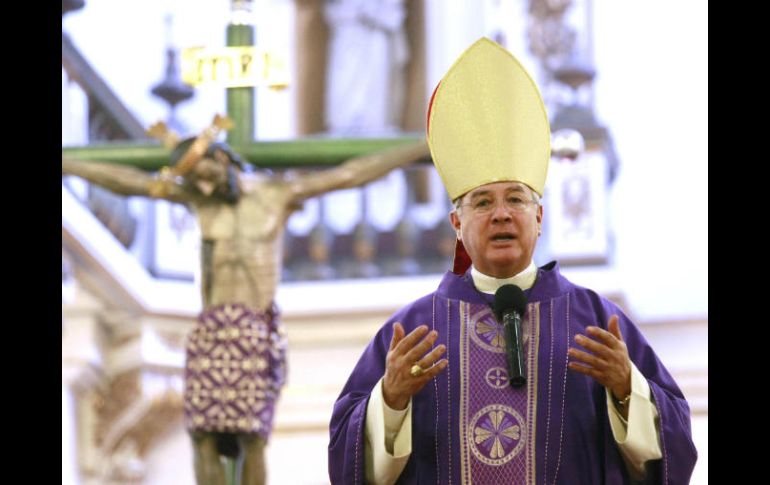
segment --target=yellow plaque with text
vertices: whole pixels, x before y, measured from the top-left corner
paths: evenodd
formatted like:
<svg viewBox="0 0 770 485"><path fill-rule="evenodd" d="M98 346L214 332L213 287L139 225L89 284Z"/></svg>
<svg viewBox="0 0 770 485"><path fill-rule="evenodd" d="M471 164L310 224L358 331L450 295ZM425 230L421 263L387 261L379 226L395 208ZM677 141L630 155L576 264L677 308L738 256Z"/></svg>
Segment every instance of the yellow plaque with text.
<svg viewBox="0 0 770 485"><path fill-rule="evenodd" d="M288 86L288 70L286 60L274 54L252 46L237 47L208 48L200 47L187 48L182 51L181 62L182 78L185 83L195 86L207 83L213 83L226 87L266 86L275 89L281 89Z"/></svg>

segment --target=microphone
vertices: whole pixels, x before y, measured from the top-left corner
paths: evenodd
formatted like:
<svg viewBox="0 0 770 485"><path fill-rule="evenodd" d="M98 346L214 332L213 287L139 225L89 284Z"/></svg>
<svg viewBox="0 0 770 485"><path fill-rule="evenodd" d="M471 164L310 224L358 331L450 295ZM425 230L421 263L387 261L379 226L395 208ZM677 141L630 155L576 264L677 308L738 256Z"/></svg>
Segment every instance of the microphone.
<svg viewBox="0 0 770 485"><path fill-rule="evenodd" d="M517 388L526 384L526 370L525 366L521 325L521 320L527 304L526 298L522 290L517 285L507 284L500 287L495 294L493 308L497 321L503 323L506 347L506 354L509 376L509 381L512 387Z"/></svg>

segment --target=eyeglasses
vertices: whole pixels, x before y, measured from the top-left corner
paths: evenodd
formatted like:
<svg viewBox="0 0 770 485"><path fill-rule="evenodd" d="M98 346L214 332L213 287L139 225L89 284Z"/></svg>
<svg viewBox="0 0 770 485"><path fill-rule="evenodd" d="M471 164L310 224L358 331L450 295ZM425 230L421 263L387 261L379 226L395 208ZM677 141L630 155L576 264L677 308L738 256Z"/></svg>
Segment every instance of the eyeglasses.
<svg viewBox="0 0 770 485"><path fill-rule="evenodd" d="M460 207L468 207L476 214L481 215L485 215L492 212L501 203L489 197L483 196L477 198L471 202L466 204L461 204ZM516 195L512 195L502 199L502 203L507 210L518 213L526 212L532 205L538 205L537 201L520 197Z"/></svg>

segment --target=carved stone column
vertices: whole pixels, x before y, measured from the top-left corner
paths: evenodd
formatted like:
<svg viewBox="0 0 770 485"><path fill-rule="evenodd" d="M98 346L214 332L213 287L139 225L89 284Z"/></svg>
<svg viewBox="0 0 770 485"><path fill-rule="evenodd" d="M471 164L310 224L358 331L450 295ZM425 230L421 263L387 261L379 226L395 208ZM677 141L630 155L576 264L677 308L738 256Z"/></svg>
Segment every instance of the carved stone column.
<svg viewBox="0 0 770 485"><path fill-rule="evenodd" d="M62 453L63 469L74 482L85 484L141 484L147 476L146 458L155 443L170 430L181 426L183 410L182 397L182 380L184 356L184 337L193 319L180 317L153 317L107 308L83 288L78 288L75 301L63 306L62 379Z"/></svg>
<svg viewBox="0 0 770 485"><path fill-rule="evenodd" d="M102 360L98 345L99 329L97 315L102 306L91 294L77 286L77 281L70 281L72 299L62 308L62 456L63 480L65 468L69 478L84 484L96 483L95 468L99 458L95 438L95 419L93 404L99 400L105 381L102 365Z"/></svg>
<svg viewBox="0 0 770 485"><path fill-rule="evenodd" d="M304 135L324 131L324 105L326 54L328 35L328 28L323 18L322 5L322 0L295 0L296 63L297 69L296 75L297 111L297 135Z"/></svg>
<svg viewBox="0 0 770 485"><path fill-rule="evenodd" d="M183 413L182 382L184 355L184 337L192 322L181 319L135 315L127 312L113 311L101 315L104 329L103 346L107 383L103 398L97 407L98 422L96 436L101 461L98 473L103 483L122 484L142 483L147 473L145 461L154 444L171 429L181 426Z"/></svg>

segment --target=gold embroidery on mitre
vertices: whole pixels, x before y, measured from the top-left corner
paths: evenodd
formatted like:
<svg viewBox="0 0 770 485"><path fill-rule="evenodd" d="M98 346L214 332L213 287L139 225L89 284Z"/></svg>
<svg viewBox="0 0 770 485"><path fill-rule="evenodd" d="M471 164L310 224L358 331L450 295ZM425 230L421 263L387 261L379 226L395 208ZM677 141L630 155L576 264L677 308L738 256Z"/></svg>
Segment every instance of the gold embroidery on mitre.
<svg viewBox="0 0 770 485"><path fill-rule="evenodd" d="M433 161L452 200L481 185L502 181L517 181L525 183L542 196L550 157L550 127L544 104L537 87L531 77L516 59L503 47L486 38L482 38L469 47L457 60L442 79L436 89L429 109L427 137Z"/></svg>

